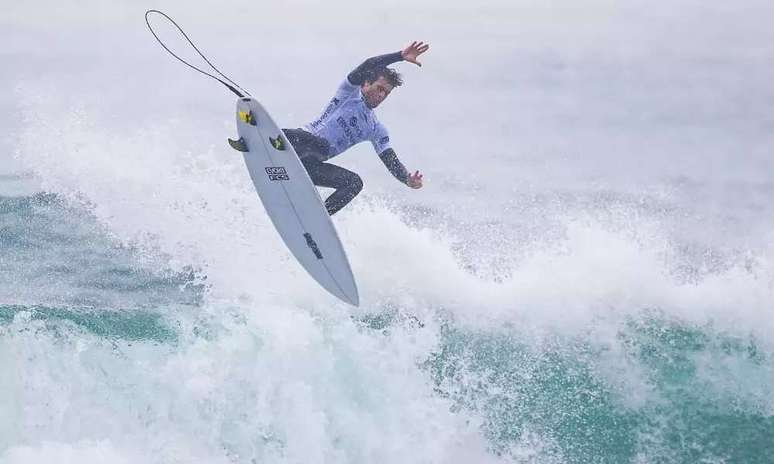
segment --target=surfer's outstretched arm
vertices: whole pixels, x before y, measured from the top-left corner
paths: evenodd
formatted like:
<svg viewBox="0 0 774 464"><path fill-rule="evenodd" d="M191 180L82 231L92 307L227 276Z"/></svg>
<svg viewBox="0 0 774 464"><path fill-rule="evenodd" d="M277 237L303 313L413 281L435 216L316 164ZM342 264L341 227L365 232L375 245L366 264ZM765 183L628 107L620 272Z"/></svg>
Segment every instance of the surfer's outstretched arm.
<svg viewBox="0 0 774 464"><path fill-rule="evenodd" d="M355 85L362 85L365 81L371 71L385 67L390 64L401 61L403 60L401 52L392 53L369 58L352 71L347 77L350 84Z"/></svg>
<svg viewBox="0 0 774 464"><path fill-rule="evenodd" d="M379 157L394 177L403 183L413 188L421 188L422 184L422 176L418 171L414 174L412 176L398 158L395 152L392 148L388 148L379 154Z"/></svg>
<svg viewBox="0 0 774 464"><path fill-rule="evenodd" d="M422 64L416 60L419 55L429 50L429 44L415 41L401 51L369 58L360 65L348 75L348 81L354 85L362 85L372 70L385 67L393 63L406 60L419 66Z"/></svg>
<svg viewBox="0 0 774 464"><path fill-rule="evenodd" d="M395 152L392 148L388 148L379 154L379 157L394 177L403 183L406 183L408 179L408 171L398 158Z"/></svg>

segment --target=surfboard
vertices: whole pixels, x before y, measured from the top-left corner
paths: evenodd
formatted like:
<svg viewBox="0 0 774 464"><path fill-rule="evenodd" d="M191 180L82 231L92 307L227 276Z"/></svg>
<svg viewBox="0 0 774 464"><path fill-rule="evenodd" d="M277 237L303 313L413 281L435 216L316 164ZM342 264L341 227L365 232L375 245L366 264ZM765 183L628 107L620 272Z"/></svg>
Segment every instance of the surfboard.
<svg viewBox="0 0 774 464"><path fill-rule="evenodd" d="M239 140L228 140L231 147L243 153L244 161L253 184L271 221L287 247L305 270L326 290L343 301L355 306L359 305L358 289L346 254L330 217L319 194L291 144L263 106L253 97L238 98L236 120Z"/></svg>

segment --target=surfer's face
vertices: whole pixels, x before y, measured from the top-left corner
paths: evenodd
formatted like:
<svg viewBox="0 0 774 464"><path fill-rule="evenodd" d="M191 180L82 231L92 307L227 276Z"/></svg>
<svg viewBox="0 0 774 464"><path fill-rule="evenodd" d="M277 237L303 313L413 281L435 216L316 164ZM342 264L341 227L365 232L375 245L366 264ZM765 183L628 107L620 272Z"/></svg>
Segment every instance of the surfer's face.
<svg viewBox="0 0 774 464"><path fill-rule="evenodd" d="M382 77L380 77L372 83L366 82L362 84L361 89L366 105L370 108L376 108L381 102L385 100L394 87Z"/></svg>

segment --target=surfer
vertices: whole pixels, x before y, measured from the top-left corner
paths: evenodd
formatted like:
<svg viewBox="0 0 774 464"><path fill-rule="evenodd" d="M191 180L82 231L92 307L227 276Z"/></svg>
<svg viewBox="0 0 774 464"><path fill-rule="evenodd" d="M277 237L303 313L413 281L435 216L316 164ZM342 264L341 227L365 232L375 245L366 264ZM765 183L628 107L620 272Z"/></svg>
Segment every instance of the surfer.
<svg viewBox="0 0 774 464"><path fill-rule="evenodd" d="M402 85L401 75L387 66L402 60L421 66L416 57L429 50L429 44L414 41L401 51L369 58L351 72L339 86L335 94L318 118L302 128L283 130L315 185L336 189L325 201L327 212L332 215L349 203L363 189L363 182L358 174L325 161L342 153L357 143L369 140L383 163L394 177L411 188L418 189L422 187L422 175L418 170L411 174L400 161L392 148L387 130L378 120L373 110L386 99L394 88Z"/></svg>

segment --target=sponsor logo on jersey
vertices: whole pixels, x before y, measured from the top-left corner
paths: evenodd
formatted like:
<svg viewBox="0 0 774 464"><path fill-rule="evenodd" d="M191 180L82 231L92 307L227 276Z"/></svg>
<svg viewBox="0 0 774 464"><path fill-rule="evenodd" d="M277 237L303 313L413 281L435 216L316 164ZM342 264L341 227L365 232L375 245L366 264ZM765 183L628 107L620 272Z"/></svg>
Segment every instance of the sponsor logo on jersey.
<svg viewBox="0 0 774 464"><path fill-rule="evenodd" d="M271 181L288 181L290 180L284 167L266 167L265 170L268 176Z"/></svg>
<svg viewBox="0 0 774 464"><path fill-rule="evenodd" d="M348 138L350 145L355 143L354 135L351 129L347 124L346 120L341 115L335 120Z"/></svg>
<svg viewBox="0 0 774 464"><path fill-rule="evenodd" d="M354 128L357 133L357 137L358 139L362 139L363 137L363 133L359 125L358 120L356 116L352 116L349 121L349 125L353 128Z"/></svg>
<svg viewBox="0 0 774 464"><path fill-rule="evenodd" d="M336 108L340 102L340 100L334 97L326 108L321 116L316 120L311 123L311 127L316 128L324 122Z"/></svg>

